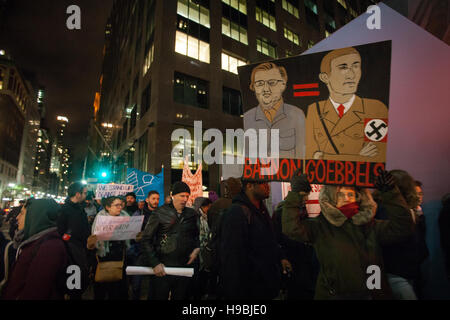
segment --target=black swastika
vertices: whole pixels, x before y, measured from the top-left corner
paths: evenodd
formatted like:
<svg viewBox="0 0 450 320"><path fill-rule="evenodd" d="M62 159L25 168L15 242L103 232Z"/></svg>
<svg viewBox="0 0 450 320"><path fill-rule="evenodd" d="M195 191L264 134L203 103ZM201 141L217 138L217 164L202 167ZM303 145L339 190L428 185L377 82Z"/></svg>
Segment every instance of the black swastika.
<svg viewBox="0 0 450 320"><path fill-rule="evenodd" d="M375 122L371 122L373 123L370 123L370 127L375 130L371 131L373 132L366 132L366 134L370 137L371 137L375 134L377 135L375 139L376 140L378 140L382 138L384 136L380 133L380 129L385 128L388 126L384 123L380 124L377 128L375 125Z"/></svg>

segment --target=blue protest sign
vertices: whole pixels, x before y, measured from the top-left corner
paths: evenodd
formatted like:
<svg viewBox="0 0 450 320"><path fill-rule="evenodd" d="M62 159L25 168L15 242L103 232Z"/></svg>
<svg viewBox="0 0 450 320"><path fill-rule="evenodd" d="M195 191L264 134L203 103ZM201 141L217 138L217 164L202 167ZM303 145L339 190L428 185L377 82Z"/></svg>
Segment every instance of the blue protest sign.
<svg viewBox="0 0 450 320"><path fill-rule="evenodd" d="M161 172L155 175L132 168L127 168L127 184L130 184L134 186L134 192L136 195L138 201L145 201L147 196L150 191L157 191L160 195L159 206L164 205L164 169L162 168Z"/></svg>

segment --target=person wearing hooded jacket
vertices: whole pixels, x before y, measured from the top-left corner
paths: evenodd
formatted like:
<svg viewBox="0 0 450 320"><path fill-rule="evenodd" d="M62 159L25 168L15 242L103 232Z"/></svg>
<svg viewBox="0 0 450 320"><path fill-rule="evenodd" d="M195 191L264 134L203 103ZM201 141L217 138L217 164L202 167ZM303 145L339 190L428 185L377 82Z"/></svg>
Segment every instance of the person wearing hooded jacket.
<svg viewBox="0 0 450 320"><path fill-rule="evenodd" d="M53 199L34 199L18 216L19 231L16 234L14 242L18 244L16 259L7 283L2 295L2 299L9 300L62 300L64 297L64 292L59 286L59 279L65 275L66 269L68 262L68 255L63 241L57 230L56 221L58 214L59 206Z"/></svg>
<svg viewBox="0 0 450 320"><path fill-rule="evenodd" d="M379 191L380 202L386 209L389 219L384 221L373 220L376 205L367 189L363 191L336 186L324 186L320 193L319 200L322 214L315 218L307 218L305 204L310 188L306 175L294 176L291 183L295 185L300 181L303 186L300 190L290 191L285 200L282 216L282 229L284 234L294 240L311 243L315 249L320 266L320 269L316 285L315 299L324 299L337 300L350 299L355 300L386 299L391 297L391 292L387 281L383 264L381 245L398 242L409 236L412 232L412 221L408 206L394 182L393 177L387 172L383 170L378 177L375 185ZM380 271L379 287L369 290L367 283L371 274L367 272L369 266L378 266Z"/></svg>

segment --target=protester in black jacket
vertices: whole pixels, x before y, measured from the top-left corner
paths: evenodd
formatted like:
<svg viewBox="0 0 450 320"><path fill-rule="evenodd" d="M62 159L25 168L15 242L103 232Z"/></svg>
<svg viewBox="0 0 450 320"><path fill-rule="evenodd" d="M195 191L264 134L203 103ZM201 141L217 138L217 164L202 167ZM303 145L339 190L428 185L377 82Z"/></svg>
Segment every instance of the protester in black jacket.
<svg viewBox="0 0 450 320"><path fill-rule="evenodd" d="M276 240L275 234L270 216L263 202L270 195L270 188L267 182L248 181L244 180L242 192L236 196L230 209L223 214L221 228L219 254L220 259L219 272L219 283L221 295L224 299L260 299L264 300L273 299L278 296L281 285L281 252Z"/></svg>
<svg viewBox="0 0 450 320"><path fill-rule="evenodd" d="M79 182L75 182L68 187L68 196L60 210L57 222L58 231L65 241L68 241L73 250L72 254L76 255L75 259L79 265L83 274L81 278L86 279L85 273L88 273L88 259L87 240L90 235L90 226L87 217L87 215L82 205L86 199L87 189L85 185ZM74 299L78 299L82 298L78 294L72 297Z"/></svg>
<svg viewBox="0 0 450 320"><path fill-rule="evenodd" d="M142 248L143 262L154 269L155 275L151 277L150 286L149 299L154 300L167 300L170 292L171 300L183 300L187 298L188 294L187 290L189 285L190 277L170 276L165 273L164 267L191 267L198 255L200 250L199 245L199 230L197 222L198 217L196 211L185 206L190 194L190 189L188 185L183 182L176 182L172 188L172 203L166 204L155 211L150 217L143 233L141 242Z"/></svg>
<svg viewBox="0 0 450 320"><path fill-rule="evenodd" d="M383 246L383 258L388 279L395 299L404 300L415 300L417 299L421 276L420 271L420 267L422 263L427 257L429 253L425 241L425 218L423 214L419 214L414 210L419 204L419 198L415 189L415 184L413 179L406 171L400 170L393 170L389 173L394 177L395 182L404 198L409 206L411 215L414 222L414 230L413 234L404 240L395 244ZM375 219L387 220L387 213L382 203L379 203ZM375 198L377 201L377 193L375 193Z"/></svg>

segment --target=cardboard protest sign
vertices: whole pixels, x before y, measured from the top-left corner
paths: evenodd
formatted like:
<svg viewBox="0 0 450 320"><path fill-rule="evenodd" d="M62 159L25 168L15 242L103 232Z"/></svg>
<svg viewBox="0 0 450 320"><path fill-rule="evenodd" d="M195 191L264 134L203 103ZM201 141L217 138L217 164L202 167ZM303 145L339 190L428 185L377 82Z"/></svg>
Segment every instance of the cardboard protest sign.
<svg viewBox="0 0 450 320"><path fill-rule="evenodd" d="M152 191L156 191L160 194L159 206L162 206L164 203L164 168L162 168L161 172L155 175L132 168L127 168L127 183L133 185L136 196L137 201L145 201L149 192Z"/></svg>
<svg viewBox="0 0 450 320"><path fill-rule="evenodd" d="M129 192L133 192L133 185L123 184L98 184L96 190L96 198L99 199L105 198L113 196L123 196L127 194Z"/></svg>
<svg viewBox="0 0 450 320"><path fill-rule="evenodd" d="M189 167L187 159L184 159L184 166L182 176L182 181L186 183L189 187L191 192L186 206L191 207L197 197L203 197L203 192L202 185L203 187L202 172L202 164L201 162L195 174L192 173Z"/></svg>
<svg viewBox="0 0 450 320"><path fill-rule="evenodd" d="M386 158L386 147L388 136L388 112L390 79L391 41L370 44L287 58L274 61L238 67L244 107L244 130L254 129L258 131L258 159L252 158L246 145L246 158L243 174L244 178L248 178L273 181L290 181L295 168L301 168L303 173L307 173L311 183L372 187L379 168L384 169ZM264 150L269 158L275 144L278 144L279 156L268 164L262 161Z"/></svg>
<svg viewBox="0 0 450 320"><path fill-rule="evenodd" d="M121 240L135 239L137 234L141 231L142 226L144 217L143 215L139 216L97 216L93 234L97 235L98 240L104 241Z"/></svg>

